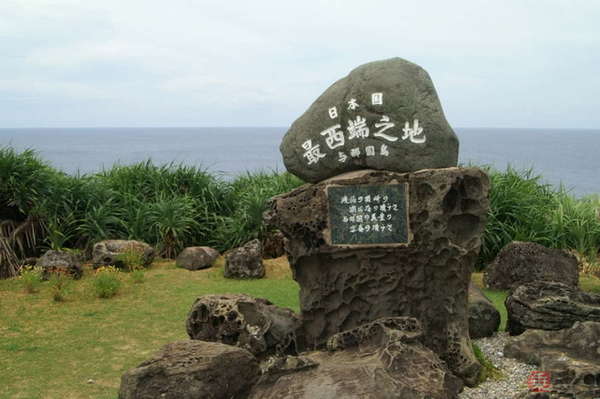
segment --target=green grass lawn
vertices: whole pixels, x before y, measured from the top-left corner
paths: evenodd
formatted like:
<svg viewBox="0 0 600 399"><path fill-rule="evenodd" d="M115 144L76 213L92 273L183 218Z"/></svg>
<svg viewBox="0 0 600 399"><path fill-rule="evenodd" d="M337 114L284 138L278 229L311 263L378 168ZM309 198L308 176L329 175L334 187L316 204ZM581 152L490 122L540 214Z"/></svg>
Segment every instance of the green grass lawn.
<svg viewBox="0 0 600 399"><path fill-rule="evenodd" d="M123 372L139 364L166 343L187 338L185 323L189 309L197 296L212 293L242 293L267 298L276 304L298 310L298 287L292 278L285 258L265 261L268 278L260 280L229 280L222 277L223 261L221 257L214 269L193 272L175 268L173 262L156 263L146 272L145 281L140 284L133 283L127 273L122 274L123 285L117 296L109 299L96 298L92 289L92 273L87 268L83 279L72 283L72 291L65 302L59 303L52 300L49 283L43 283L39 293L26 294L19 279L0 280L0 398L115 398ZM507 321L504 307L505 292L485 290L486 294L501 311L503 327ZM582 277L582 288L600 292L600 279ZM481 284L481 273L472 276L476 284Z"/></svg>
<svg viewBox="0 0 600 399"><path fill-rule="evenodd" d="M0 280L0 398L115 398L124 371L137 365L166 343L187 338L185 323L189 309L197 296L212 293L241 293L268 298L276 304L298 310L298 286L291 278L286 261L277 260L266 261L268 279L256 280L227 280L222 277L222 258L218 267L210 270L193 272L175 268L172 262L155 265L147 272L143 284L133 284L126 273L122 274L123 286L118 295L109 299L95 298L92 288L92 273L87 269L84 278L72 284L72 291L65 302L59 303L52 301L49 283L43 283L40 292L33 294L26 294L19 280Z"/></svg>

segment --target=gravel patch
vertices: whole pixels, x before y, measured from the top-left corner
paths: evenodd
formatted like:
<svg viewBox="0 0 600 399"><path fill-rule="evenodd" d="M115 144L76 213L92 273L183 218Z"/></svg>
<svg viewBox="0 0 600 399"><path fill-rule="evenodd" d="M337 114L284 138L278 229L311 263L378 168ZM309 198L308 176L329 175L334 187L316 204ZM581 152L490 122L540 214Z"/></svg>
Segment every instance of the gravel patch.
<svg viewBox="0 0 600 399"><path fill-rule="evenodd" d="M527 390L527 379L531 371L536 370L535 366L522 363L514 359L504 357L503 348L510 338L507 332L499 332L495 336L473 340L489 360L504 374L504 378L500 380L489 380L474 388L465 387L463 392L459 395L459 399L513 399L517 394Z"/></svg>

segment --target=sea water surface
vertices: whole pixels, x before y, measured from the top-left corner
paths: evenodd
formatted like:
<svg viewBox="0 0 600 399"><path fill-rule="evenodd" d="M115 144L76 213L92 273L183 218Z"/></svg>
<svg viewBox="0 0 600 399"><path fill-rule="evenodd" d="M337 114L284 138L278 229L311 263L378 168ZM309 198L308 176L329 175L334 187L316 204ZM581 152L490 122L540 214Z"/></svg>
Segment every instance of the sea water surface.
<svg viewBox="0 0 600 399"><path fill-rule="evenodd" d="M247 171L266 170L285 171L279 151L279 145L287 127L247 127L241 128L219 127L203 128L54 128L0 129L0 146L9 145L19 150L32 148L55 167L69 173L91 173L110 167L115 163L128 164L149 159L158 164L174 162L200 166L228 178ZM488 165L503 170L509 165L519 169L533 168L534 172L543 176L544 181L557 186L562 184L577 196L600 193L600 130L560 129L455 128L460 141L459 163L467 164Z"/></svg>

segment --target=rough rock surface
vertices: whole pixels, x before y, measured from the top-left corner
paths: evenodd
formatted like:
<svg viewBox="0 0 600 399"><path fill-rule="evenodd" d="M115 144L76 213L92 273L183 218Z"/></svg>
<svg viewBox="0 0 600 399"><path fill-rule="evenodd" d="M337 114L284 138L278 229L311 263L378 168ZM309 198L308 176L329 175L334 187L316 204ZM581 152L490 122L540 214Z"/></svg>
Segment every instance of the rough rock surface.
<svg viewBox="0 0 600 399"><path fill-rule="evenodd" d="M462 381L452 374L438 356L419 342L422 337L422 331L417 320L408 318L387 318L341 333L339 337L331 337L335 344L332 351L322 351L305 354L301 359L285 359L284 365L292 364L287 367L271 367L252 390L249 398L254 399L294 398L299 399L323 399L327 398L362 399L381 399L385 398L412 399L446 399L455 398L462 387Z"/></svg>
<svg viewBox="0 0 600 399"><path fill-rule="evenodd" d="M149 360L142 363L137 367L128 371L122 376L119 394L119 399L196 399L200 398L213 399L220 399L245 398L249 390L259 377L260 369L257 361L247 350L217 343L198 341L182 341L169 344L163 347L161 351Z"/></svg>
<svg viewBox="0 0 600 399"><path fill-rule="evenodd" d="M213 248L201 246L199 247L187 247L179 254L176 260L176 266L190 270L197 270L209 268L219 256L219 252Z"/></svg>
<svg viewBox="0 0 600 399"><path fill-rule="evenodd" d="M386 171L365 170L348 173L314 185L308 184L273 199L265 217L266 221L280 229L288 239L286 247L295 280L300 284L300 304L303 322L303 346L310 348L324 345L328 338L339 332L353 328L382 317L399 316L413 316L421 321L424 331L424 344L446 361L452 371L470 384L474 383L480 367L473 354L468 333L467 293L472 268L478 254L489 204L488 197L489 181L484 172L475 168L448 168L403 174ZM360 248L328 245L326 238L328 231L328 204L326 194L326 185L376 185L388 183L408 183L408 212L411 240L409 245Z"/></svg>
<svg viewBox="0 0 600 399"><path fill-rule="evenodd" d="M469 325L469 333L471 338L474 339L492 336L498 329L501 321L500 314L492 303L477 286L471 283L469 284L468 299Z"/></svg>
<svg viewBox="0 0 600 399"><path fill-rule="evenodd" d="M38 259L36 265L37 266L42 268L42 279L47 280L49 279L51 274L65 274L70 276L75 279L79 279L83 275L83 271L80 258L74 253L63 251L49 250Z"/></svg>
<svg viewBox="0 0 600 399"><path fill-rule="evenodd" d="M120 260L120 255L127 252L132 251L138 252L142 257L142 267L148 267L154 259L155 253L154 248L144 242L132 240L106 240L98 242L94 245L92 254L93 260L93 267L95 268L112 265L118 268L124 268L125 266L122 260Z"/></svg>
<svg viewBox="0 0 600 399"><path fill-rule="evenodd" d="M262 278L265 274L265 270L262 258L262 246L259 240L255 239L247 243L243 246L232 250L226 254L226 260L224 270L224 276L227 278Z"/></svg>
<svg viewBox="0 0 600 399"><path fill-rule="evenodd" d="M595 321L600 322L600 294L587 293L562 283L541 281L529 283L518 287L507 297L505 303L508 315L507 328L511 335L517 335L522 333L527 329L557 330L571 327L577 321Z"/></svg>
<svg viewBox="0 0 600 399"><path fill-rule="evenodd" d="M569 397L579 399L590 399L600 397L600 322L577 322L570 328L555 331L529 330L508 342L503 350L506 356L537 365L540 371L549 373L551 380L550 397ZM525 398L532 397L524 393L521 397Z"/></svg>
<svg viewBox="0 0 600 399"><path fill-rule="evenodd" d="M485 270L484 281L486 286L493 289L506 290L532 281L557 281L574 287L578 287L579 274L577 257L567 252L559 249L551 249L535 243L527 242L512 242L503 248L494 260Z"/></svg>
<svg viewBox="0 0 600 399"><path fill-rule="evenodd" d="M417 65L400 58L394 58L386 60L373 62L358 67L327 89L291 127L284 137L280 149L287 170L306 181L314 183L345 172L362 169L375 169L408 172L429 168L443 168L456 166L458 157L458 139L446 120L434 86L427 72ZM381 93L381 104L371 96L375 93ZM329 137L326 130L333 127L336 133ZM360 155L352 154L352 148L359 148ZM410 129L415 129L415 135L410 134ZM369 154L370 145L375 150Z"/></svg>
<svg viewBox="0 0 600 399"><path fill-rule="evenodd" d="M276 306L267 300L242 294L232 294L230 295L207 295L199 297L194 303L188 316L186 326L189 337L196 340L213 341L241 347L260 357L273 354L296 354L296 331L301 323L295 313L289 309Z"/></svg>
<svg viewBox="0 0 600 399"><path fill-rule="evenodd" d="M285 237L282 232L277 230L273 232L269 232L265 238L262 243L263 253L264 258L277 258L285 255Z"/></svg>

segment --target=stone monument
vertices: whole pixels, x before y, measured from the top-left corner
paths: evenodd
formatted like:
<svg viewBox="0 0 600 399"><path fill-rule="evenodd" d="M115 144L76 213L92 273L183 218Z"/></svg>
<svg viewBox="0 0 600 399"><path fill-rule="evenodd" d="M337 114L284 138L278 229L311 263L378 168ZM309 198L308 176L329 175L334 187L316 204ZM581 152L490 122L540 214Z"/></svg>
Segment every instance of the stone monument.
<svg viewBox="0 0 600 399"><path fill-rule="evenodd" d="M458 140L445 118L434 87L426 70L399 57L360 66L326 90L292 126L283 139L281 150L287 170L310 183L273 199L264 219L284 233L287 253L296 280L300 286L301 326L297 334L300 350L307 350L324 347L328 339L338 333L355 328L384 317L412 317L419 320L423 330L422 343L443 359L453 373L469 385L473 385L481 368L472 351L468 330L468 290L471 272L479 250L489 204L487 174L476 168L457 168Z"/></svg>

